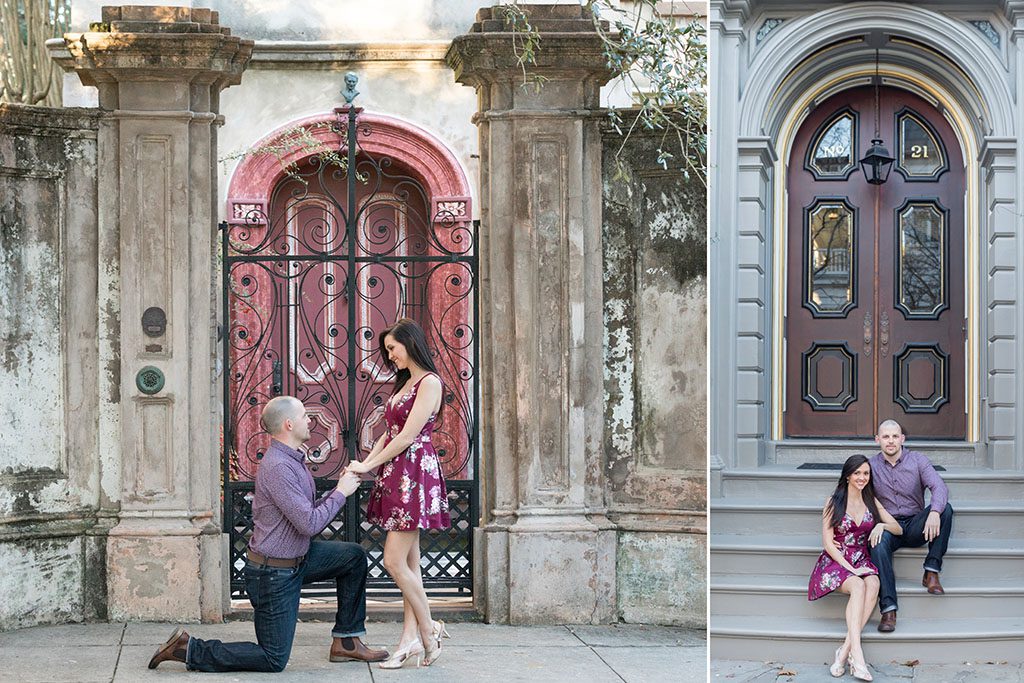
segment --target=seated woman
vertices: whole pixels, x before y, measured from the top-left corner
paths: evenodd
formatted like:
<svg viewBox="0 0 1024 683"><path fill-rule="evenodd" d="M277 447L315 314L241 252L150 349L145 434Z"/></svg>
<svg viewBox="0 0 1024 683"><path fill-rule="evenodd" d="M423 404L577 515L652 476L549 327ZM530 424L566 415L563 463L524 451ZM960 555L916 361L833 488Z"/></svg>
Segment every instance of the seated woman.
<svg viewBox="0 0 1024 683"><path fill-rule="evenodd" d="M822 515L822 534L824 550L818 558L809 580L808 599L813 601L835 590L849 595L846 611L847 634L843 644L837 649L830 673L836 678L845 674L845 663L849 660L853 677L866 681L873 680L865 661L861 645L861 632L875 606L879 589L878 569L871 562L867 543L876 546L885 530L895 535L902 535L902 528L875 498L868 458L862 455L853 455L847 459L834 492L826 502Z"/></svg>

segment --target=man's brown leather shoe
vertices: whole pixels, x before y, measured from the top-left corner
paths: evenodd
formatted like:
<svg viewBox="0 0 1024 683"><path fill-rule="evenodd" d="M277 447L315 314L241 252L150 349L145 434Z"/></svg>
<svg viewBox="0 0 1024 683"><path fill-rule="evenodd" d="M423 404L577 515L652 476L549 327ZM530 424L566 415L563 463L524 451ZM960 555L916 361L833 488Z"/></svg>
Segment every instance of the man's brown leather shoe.
<svg viewBox="0 0 1024 683"><path fill-rule="evenodd" d="M923 575L922 584L927 590L928 594L940 595L944 594L944 590L940 583L938 574L935 572L926 570Z"/></svg>
<svg viewBox="0 0 1024 683"><path fill-rule="evenodd" d="M378 662L387 659L390 654L385 650L374 650L367 647L359 637L348 637L344 638L333 638L329 660L333 662L341 662L355 660L370 662Z"/></svg>
<svg viewBox="0 0 1024 683"><path fill-rule="evenodd" d="M894 632L896 625L897 613L896 609L882 614L878 629L879 632Z"/></svg>
<svg viewBox="0 0 1024 683"><path fill-rule="evenodd" d="M178 627L164 644L159 647L149 662L148 669L155 669L161 662L170 661L185 663L188 644L190 638L188 633L184 631L182 627Z"/></svg>

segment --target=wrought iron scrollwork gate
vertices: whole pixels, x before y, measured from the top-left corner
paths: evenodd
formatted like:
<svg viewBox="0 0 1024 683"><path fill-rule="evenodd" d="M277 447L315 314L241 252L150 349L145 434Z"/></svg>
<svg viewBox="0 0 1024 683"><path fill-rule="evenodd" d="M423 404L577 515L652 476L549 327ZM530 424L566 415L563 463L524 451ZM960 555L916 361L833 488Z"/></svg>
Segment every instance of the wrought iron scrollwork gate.
<svg viewBox="0 0 1024 683"><path fill-rule="evenodd" d="M337 110L338 151L312 155L278 182L266 206L253 206L241 225L222 224L224 401L223 467L225 531L230 534L231 592L235 598L244 595L242 571L246 546L252 531L251 500L256 469L270 438L259 426L259 414L267 400L280 393L300 398L313 418L306 456L320 492L331 488L348 460L364 458L384 426L383 408L392 386L377 349L379 331L399 317L413 318L424 327L444 386L445 409L433 436L448 486L452 529L420 534L425 588L430 595L472 594L472 531L478 517L478 466L477 225L436 206L421 180L408 172L400 159L369 155L359 143L375 133L371 125L359 123L359 109L351 105ZM320 537L362 543L370 557L369 595L397 595L397 590L383 568L384 530L364 520L370 483L366 481ZM333 586L312 586L306 595L333 594Z"/></svg>

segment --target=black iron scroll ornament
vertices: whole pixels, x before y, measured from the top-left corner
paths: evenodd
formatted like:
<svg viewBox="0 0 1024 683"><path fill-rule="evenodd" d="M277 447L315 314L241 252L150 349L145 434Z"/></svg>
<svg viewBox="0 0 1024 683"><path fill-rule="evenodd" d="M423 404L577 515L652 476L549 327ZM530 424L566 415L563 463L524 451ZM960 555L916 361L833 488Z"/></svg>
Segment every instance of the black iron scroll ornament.
<svg viewBox="0 0 1024 683"><path fill-rule="evenodd" d="M383 411L392 381L379 355L377 333L400 316L416 319L424 329L445 388L445 408L433 434L448 487L453 526L450 532L423 534L424 582L428 594L471 594L472 530L478 516L478 385L476 225L444 209L438 210L425 184L402 159L371 155L360 144L373 139L373 125L360 121L356 74L349 72L341 95L347 104L335 110L336 149L314 150L277 182L265 206L253 206L242 225L222 223L224 354L224 527L231 536L231 583L233 595L243 595L241 568L251 526L251 494L257 466L270 441L257 420L264 404L275 395L293 395L303 401L313 419L306 457L320 490L330 489L349 460L362 459L384 427ZM363 513L370 484L366 482L322 536L362 543L370 556L370 594L398 594L382 566L383 530L365 521ZM323 585L309 593L331 595L334 589Z"/></svg>

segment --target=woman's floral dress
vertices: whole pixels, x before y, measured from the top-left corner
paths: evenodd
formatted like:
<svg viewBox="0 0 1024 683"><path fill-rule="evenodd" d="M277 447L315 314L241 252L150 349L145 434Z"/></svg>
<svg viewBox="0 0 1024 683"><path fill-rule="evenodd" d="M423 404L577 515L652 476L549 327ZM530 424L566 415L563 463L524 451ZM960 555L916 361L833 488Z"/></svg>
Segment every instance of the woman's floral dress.
<svg viewBox="0 0 1024 683"><path fill-rule="evenodd" d="M868 546L868 537L875 523L870 512L866 510L860 525L856 523L847 512L834 530L834 542L847 561L856 569L866 565L877 576L878 571L871 561ZM808 592L808 599L813 601L839 588L846 579L853 575L831 558L824 550L817 561L810 577Z"/></svg>
<svg viewBox="0 0 1024 683"><path fill-rule="evenodd" d="M431 415L409 448L381 466L368 502L367 520L389 531L401 531L417 529L445 529L451 526L446 488L438 459L431 440L437 413ZM385 410L387 433L386 445L401 432L412 409L419 384L425 378L421 378L406 394L388 401Z"/></svg>

